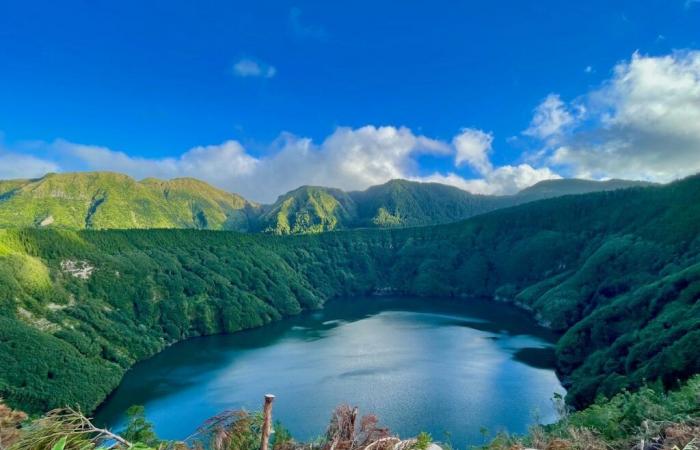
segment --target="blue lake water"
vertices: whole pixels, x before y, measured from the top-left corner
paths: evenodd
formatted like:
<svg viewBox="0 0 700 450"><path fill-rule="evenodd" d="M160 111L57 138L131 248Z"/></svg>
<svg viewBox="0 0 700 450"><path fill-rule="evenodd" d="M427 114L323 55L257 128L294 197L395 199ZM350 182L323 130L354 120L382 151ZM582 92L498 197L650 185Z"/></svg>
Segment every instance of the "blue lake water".
<svg viewBox="0 0 700 450"><path fill-rule="evenodd" d="M97 411L96 420L118 430L123 423L125 409L134 404L144 405L161 438L182 439L208 418L226 409L260 409L264 393L275 393L274 419L282 422L299 441L313 438L324 433L333 408L344 402L360 408L360 414L373 413L394 432L405 437L427 430L437 440L448 440L458 448L483 442L481 431L484 426L491 434L503 429L520 434L536 421L545 423L555 420L552 395L565 392L553 370L553 336L525 313L507 305L477 299L346 298L328 303L323 310L306 313L268 326L231 335L205 337L182 342L137 365L127 373L121 385Z"/></svg>

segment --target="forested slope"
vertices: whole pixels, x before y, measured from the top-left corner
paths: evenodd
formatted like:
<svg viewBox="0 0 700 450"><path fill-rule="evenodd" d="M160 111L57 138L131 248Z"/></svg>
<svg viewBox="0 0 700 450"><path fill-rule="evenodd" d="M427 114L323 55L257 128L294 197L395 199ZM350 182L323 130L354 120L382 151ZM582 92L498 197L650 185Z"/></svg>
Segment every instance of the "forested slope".
<svg viewBox="0 0 700 450"><path fill-rule="evenodd" d="M354 228L390 228L449 223L505 207L550 197L638 186L640 182L619 180L599 181L564 179L541 182L514 195L478 195L447 185L396 180L361 191L347 192L327 187L303 186L282 195L272 205L260 205L192 178L165 180L150 178L138 181L124 174L108 172L79 172L73 173L48 174L38 179L0 181L0 227L22 227L78 229L141 229L166 228L228 230L277 234L303 234Z"/></svg>
<svg viewBox="0 0 700 450"><path fill-rule="evenodd" d="M338 189L313 186L304 186L281 196L274 204L263 207L258 226L260 231L277 234L303 234L336 230L362 228L393 228L423 226L451 223L496 210L533 201L560 196L620 189L649 185L642 182L622 180L597 181L573 179L562 179L542 181L513 195L488 195L474 194L455 187L436 183L427 183L396 179L380 185L372 186L363 191L344 192Z"/></svg>
<svg viewBox="0 0 700 450"><path fill-rule="evenodd" d="M315 186L303 186L279 197L275 203L264 207L258 219L257 229L264 232L281 235L286 234L297 234L316 233L346 228L357 218L357 206L351 197L342 190Z"/></svg>
<svg viewBox="0 0 700 450"><path fill-rule="evenodd" d="M0 226L51 227L74 229L186 228L205 229L226 229L244 231L251 231L251 219L258 214L258 206L236 195L215 188L201 181L190 178L180 178L166 181L152 178L137 181L126 175L108 172L85 172L77 173L49 174L39 179L0 181Z"/></svg>
<svg viewBox="0 0 700 450"><path fill-rule="evenodd" d="M542 321L563 334L557 346L557 364L569 387L569 401L576 406L588 405L598 394L609 395L624 387L637 387L646 380L670 386L700 370L700 176L665 186L629 189L545 200L498 211L450 225L394 230L365 230L284 237L190 230L72 231L26 229L0 231L0 395L14 405L34 412L77 402L89 411L118 383L126 368L173 342L196 335L235 331L263 324L303 309L320 307L329 297L386 290L422 295L452 296L460 302L474 295L492 295L530 309Z"/></svg>

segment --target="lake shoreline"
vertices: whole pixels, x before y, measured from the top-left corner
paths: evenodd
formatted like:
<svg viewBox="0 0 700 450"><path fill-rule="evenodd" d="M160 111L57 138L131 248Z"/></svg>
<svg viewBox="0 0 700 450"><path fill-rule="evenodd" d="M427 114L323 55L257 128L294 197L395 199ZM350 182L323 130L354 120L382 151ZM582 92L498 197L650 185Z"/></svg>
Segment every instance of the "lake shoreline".
<svg viewBox="0 0 700 450"><path fill-rule="evenodd" d="M472 299L509 305L530 315L536 322L539 327L549 330L556 338L554 345L562 333L555 332L549 323L539 320L535 315L533 309L526 305L504 297L494 296L475 296L464 293L452 296L436 296L411 294L394 288L387 287L374 289L374 290L359 297L364 298L374 298L385 299L399 296L418 300L429 299L437 299L443 301L448 301ZM341 301L348 296L335 296L328 299L318 309L303 309L296 314L283 316L258 326L243 328L234 332L224 332L212 334L188 336L183 339L168 342L158 351L142 359L136 361L123 373L119 384L113 388L101 402L91 410L89 414L95 414L104 403L108 402L127 374L138 364L154 357L173 346L188 341L216 336L232 336L244 332L262 328L316 311L322 311L328 303ZM556 372L559 379L567 389L571 385L563 378L557 367Z"/></svg>
<svg viewBox="0 0 700 450"><path fill-rule="evenodd" d="M311 379L331 367L347 367L324 381L318 380L321 386L333 379L342 385L366 378L370 386L384 378L384 370L389 370L386 375L399 380L408 373L417 370L411 360L420 365L420 361L431 360L436 367L429 375L419 370L416 374L424 378L417 389L435 389L435 383L440 386L475 377L496 376L496 372L476 372L472 375L457 375L444 379L453 370L465 370L477 360L484 358L477 355L484 351L498 351L482 361L492 360L498 353L503 355L496 358L511 366L524 368L519 370L535 371L542 380L556 380L559 392L564 389L545 355L536 351L542 345L552 349L557 339L549 330L538 328L533 331L532 321L526 313L510 305L494 306L494 302L486 297L475 297L469 303L458 297L429 297L416 296L405 297L368 295L360 297L337 297L326 302L323 309L306 311L270 324L233 333L205 336L207 339L190 338L181 342L182 347L175 352L165 351L133 366L126 374L120 385L100 406L96 411L101 420L105 415L105 408L113 410L118 403L127 406L129 400L117 396L136 395L134 402L138 403L138 395L145 395L146 403L157 398L161 394L153 394L151 390L167 392L171 385L170 378L178 374L173 380L176 389L183 389L187 392L200 390L205 397L198 395L191 400L180 401L177 405L200 404L204 401L219 401L205 399L212 395L217 397L234 395L238 391L247 392L239 386L233 393L228 389L219 394L214 394L221 387L217 384L208 387L209 371L214 370L212 377L230 381L231 374L214 375L221 370L218 366L226 359L225 355L252 352L252 355L289 344L288 338L300 345L308 339L312 340L297 349L299 353L283 352L282 360L295 355L302 360L309 357L307 353L332 355L334 363L318 361L308 362L307 366L313 369L310 375L300 376L296 359L290 362L291 367L274 367L269 379L265 368L270 362L264 359L244 364L247 369L233 378L246 380L248 371L261 372L255 382L249 380L249 390L276 385L280 373L288 373L290 386L277 388L273 393L279 396L280 402L291 401L297 395L298 389L293 387L298 380ZM413 348L400 348L387 353L392 345L401 345L394 342L395 337L386 342L383 338L372 339L368 338L384 329L375 326L364 331L352 329L368 321L379 324L386 320L401 321L417 315L425 321L443 324L435 330L448 335L466 333L463 338L451 338L447 347L441 344L436 348L424 350L420 353L406 360L406 352L412 352ZM370 401L363 397L363 388L344 396L347 402L366 401L364 411L369 412L375 410L371 406L375 401L379 405L399 403L397 399L386 398L384 402L375 400L394 388L387 387L376 392ZM393 363L381 371L371 363L367 366L367 361L373 361L374 356L355 354L356 350L372 348L377 345L382 357L379 361L391 361L397 358L404 363ZM345 339L335 342L332 353L313 351L322 336L332 336L336 333L350 333ZM317 408L315 417L322 416L324 421L337 404L329 401L324 407ZM247 407L256 408L259 395L252 395ZM222 410L230 408L239 401L233 400L218 407ZM455 390L469 397L471 389L462 387ZM552 390L545 395L538 397L548 405ZM154 414L164 420L157 411L164 406L159 399ZM406 333L400 328L394 331L389 326L386 333ZM521 387L517 389L527 393L517 395L536 395ZM420 333L426 331L420 326L410 333ZM531 348L523 355L517 348ZM335 355L339 352L350 354L342 357ZM413 334L408 334L404 339L414 339ZM416 413L423 410L424 406L415 408ZM532 339L541 344L527 344ZM308 395L304 395L301 401L306 403ZM543 370L550 372L552 376L545 376ZM436 400L435 404L444 404L443 400ZM465 400L458 397L456 405ZM220 412L211 406L210 412ZM424 344L415 343L416 349ZM241 347L241 342L251 342ZM461 349L464 345L475 346ZM163 401L168 402L170 397L165 397ZM197 381L188 381L194 376ZM477 342L472 339L481 336ZM433 339L441 339L438 334ZM190 419L187 423L197 423ZM508 345L517 345L513 349ZM274 362L280 358L271 358ZM379 376L374 382L369 381ZM321 397L325 395L313 393ZM174 405L169 409L176 409Z"/></svg>

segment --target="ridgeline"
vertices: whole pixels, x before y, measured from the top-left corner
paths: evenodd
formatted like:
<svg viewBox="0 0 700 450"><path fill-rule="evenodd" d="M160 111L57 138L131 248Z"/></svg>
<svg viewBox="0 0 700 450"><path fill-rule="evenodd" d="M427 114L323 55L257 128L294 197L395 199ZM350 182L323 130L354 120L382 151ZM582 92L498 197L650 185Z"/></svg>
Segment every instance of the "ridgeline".
<svg viewBox="0 0 700 450"><path fill-rule="evenodd" d="M303 234L354 228L390 228L442 224L461 220L489 211L545 198L645 185L641 182L614 180L602 182L570 179L544 181L511 196L475 195L454 187L439 184L394 180L362 191L350 192L324 187L303 186L281 196L272 205L260 205L233 194L218 189L196 179L182 178L165 181L151 178L137 181L125 175L108 172L50 174L38 179L0 181L0 227L26 227L72 229L164 229L168 228L226 230L280 234Z"/></svg>

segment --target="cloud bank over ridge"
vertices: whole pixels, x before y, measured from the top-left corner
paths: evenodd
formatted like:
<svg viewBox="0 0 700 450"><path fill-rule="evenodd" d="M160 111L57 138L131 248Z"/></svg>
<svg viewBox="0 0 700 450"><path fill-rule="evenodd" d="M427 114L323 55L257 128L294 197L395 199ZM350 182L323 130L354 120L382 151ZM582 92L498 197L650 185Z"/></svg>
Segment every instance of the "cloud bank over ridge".
<svg viewBox="0 0 700 450"><path fill-rule="evenodd" d="M420 181L441 181L482 193L508 193L543 179L557 177L552 172L533 168L527 165L509 168L506 172L503 168L493 169L486 153L463 161L465 148L475 136L487 136L479 130L465 129L451 143L418 135L404 127L382 126L365 126L357 129L340 127L318 144L309 139L285 133L274 143L275 151L267 156L258 157L251 155L240 142L232 140L219 144L192 148L179 156L159 159L136 157L104 147L79 144L61 140L43 144L44 153L60 156L62 167L48 160L25 161L23 170L17 168L11 171L0 168L0 177L39 176L43 170L108 170L126 173L138 179L148 177L171 178L188 176L198 178L256 201L271 202L280 194L304 184L330 186L348 190L363 189L398 177ZM453 158L461 165L468 164L486 178L470 181L454 173L421 175L418 158L423 155ZM0 151L0 162L3 156L16 158L17 154ZM526 176L502 176L508 172L523 172Z"/></svg>
<svg viewBox="0 0 700 450"><path fill-rule="evenodd" d="M533 110L532 120L517 140L526 147L519 158L511 164L497 165L493 163L495 135L486 130L465 127L449 140L430 138L405 127L369 125L357 128L339 127L320 142L286 133L279 137L264 156L255 155L236 140L192 148L177 156L162 158L143 158L104 147L58 140L17 147L0 146L0 178L36 177L50 171L91 170L109 170L123 172L138 178L152 177L169 178L187 176L198 178L256 201L269 202L284 192L305 184L330 186L350 190L361 189L396 178L447 183L475 193L506 194L515 192L542 180L570 176L595 179L624 178L665 182L700 171L700 51L684 51L661 56L644 56L637 53L615 66L609 80L569 101L552 92ZM451 162L446 170L424 173L419 160L426 155Z"/></svg>

